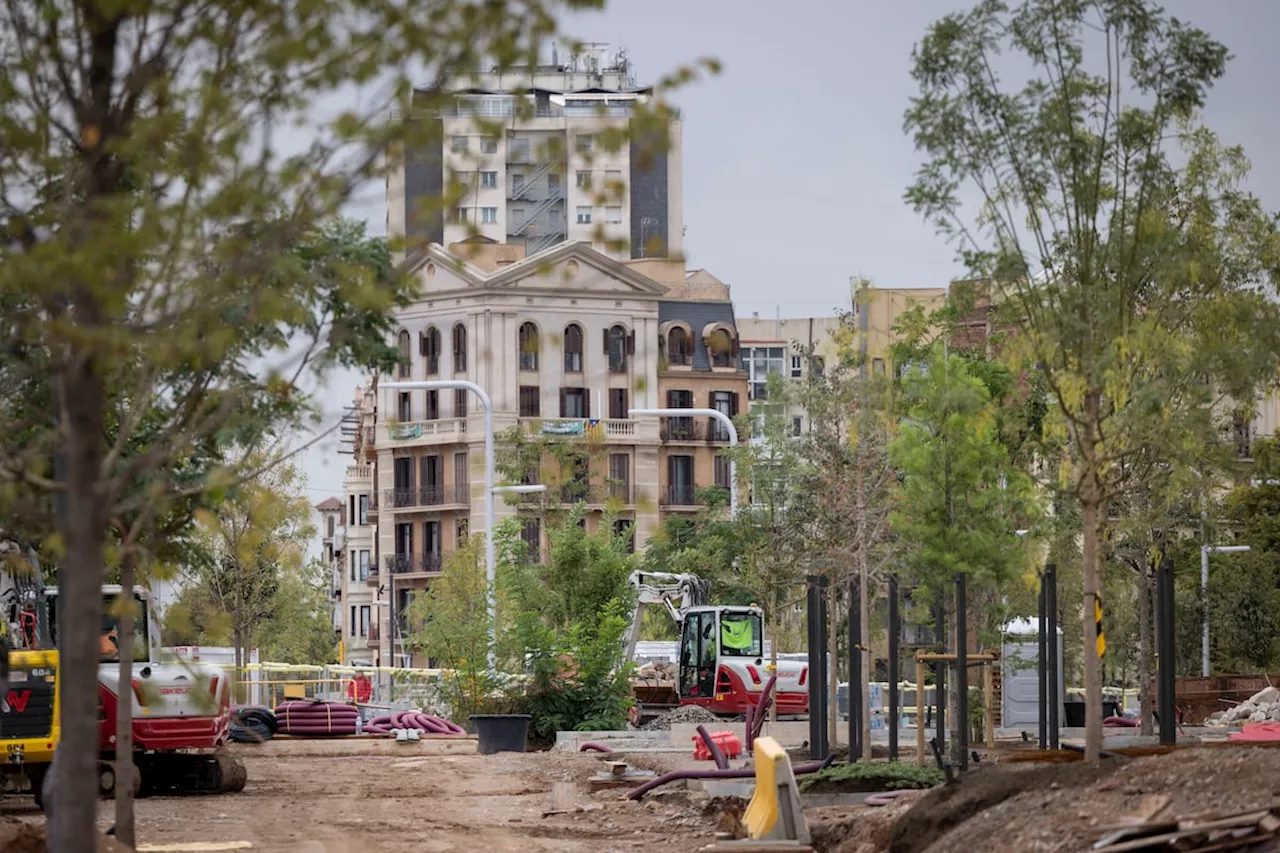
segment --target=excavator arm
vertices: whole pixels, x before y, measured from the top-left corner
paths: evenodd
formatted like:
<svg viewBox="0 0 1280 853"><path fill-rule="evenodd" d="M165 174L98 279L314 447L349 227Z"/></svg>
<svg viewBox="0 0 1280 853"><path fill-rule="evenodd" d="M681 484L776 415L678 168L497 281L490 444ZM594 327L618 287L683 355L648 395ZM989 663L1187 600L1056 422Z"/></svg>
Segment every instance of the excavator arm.
<svg viewBox="0 0 1280 853"><path fill-rule="evenodd" d="M644 605L662 603L677 625L681 624L688 609L692 607L705 606L710 603L710 582L695 575L670 573L637 571L630 576L630 583L637 591L637 601L632 623L627 639L625 654L626 659L632 659L639 639Z"/></svg>

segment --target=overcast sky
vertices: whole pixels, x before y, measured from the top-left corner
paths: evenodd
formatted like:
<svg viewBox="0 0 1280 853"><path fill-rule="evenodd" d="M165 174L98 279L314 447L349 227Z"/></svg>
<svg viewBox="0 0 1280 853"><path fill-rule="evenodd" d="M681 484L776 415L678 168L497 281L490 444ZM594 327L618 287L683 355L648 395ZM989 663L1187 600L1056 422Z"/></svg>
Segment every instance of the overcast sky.
<svg viewBox="0 0 1280 853"><path fill-rule="evenodd" d="M787 4L757 0L614 0L606 11L567 19L564 30L578 38L625 47L642 84L702 55L722 61L722 75L680 91L675 97L683 117L685 249L689 267L705 267L730 285L738 315L818 316L847 303L849 276L865 276L884 287L941 286L962 273L950 250L900 199L920 159L902 130L902 114L915 88L908 74L911 49L933 19L973 4L954 0L804 0ZM1212 92L1205 119L1227 142L1242 144L1255 164L1250 186L1270 209L1280 205L1280 103L1274 93L1280 77L1275 38L1280 34L1280 0L1166 0L1169 12L1205 28L1227 45L1235 56L1223 81ZM331 439L307 454L305 465L315 503L339 492L346 462ZM349 402L355 377L346 374L331 381L324 408L334 413ZM381 198L373 197L351 213L368 219L372 232L382 231L385 211Z"/></svg>

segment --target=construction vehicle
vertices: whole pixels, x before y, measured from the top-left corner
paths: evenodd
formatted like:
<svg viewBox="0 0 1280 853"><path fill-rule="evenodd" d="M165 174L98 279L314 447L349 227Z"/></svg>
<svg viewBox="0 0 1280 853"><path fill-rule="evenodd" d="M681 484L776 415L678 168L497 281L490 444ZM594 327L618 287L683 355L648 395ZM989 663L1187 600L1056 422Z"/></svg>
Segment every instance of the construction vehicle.
<svg viewBox="0 0 1280 853"><path fill-rule="evenodd" d="M0 542L0 651L4 652L0 673L0 741L4 750L4 762L0 766L0 791L20 792L26 787L40 804L43 782L59 739L59 660L49 628L40 565L34 550L10 541Z"/></svg>
<svg viewBox="0 0 1280 853"><path fill-rule="evenodd" d="M629 579L637 594L637 605L625 650L628 659L633 657L639 637L644 605L662 604L681 630L675 679L666 683L638 680L633 682L637 703L631 722L641 722L646 714L677 705L697 705L721 716L737 716L758 703L773 671L765 660L762 610L755 606L711 606L709 582L694 575L652 572L634 572ZM809 708L806 663L777 661L775 699L779 715L807 715Z"/></svg>
<svg viewBox="0 0 1280 853"><path fill-rule="evenodd" d="M133 785L138 796L167 793L223 793L243 790L247 775L242 762L221 748L229 741L231 682L221 669L196 663L161 661L160 634L151 610L149 595L139 586L132 591L137 610L134 623L132 678L130 685L121 685L119 677L118 619L115 614L117 600L125 591L116 584L102 587L104 601L100 663L98 675L100 748L99 794L108 797L114 794L117 715L122 695L132 704L133 762L137 772ZM56 626L57 588L46 589L49 623Z"/></svg>

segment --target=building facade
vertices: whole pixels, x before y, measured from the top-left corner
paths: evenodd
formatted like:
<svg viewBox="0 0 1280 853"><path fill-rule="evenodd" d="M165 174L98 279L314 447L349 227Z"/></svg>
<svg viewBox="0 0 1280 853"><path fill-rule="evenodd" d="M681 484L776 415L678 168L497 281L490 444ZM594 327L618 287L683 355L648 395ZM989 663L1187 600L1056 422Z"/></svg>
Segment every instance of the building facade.
<svg viewBox="0 0 1280 853"><path fill-rule="evenodd" d="M329 597L333 612L333 626L340 639L342 628L341 605L342 586L341 571L344 564L346 516L343 502L337 498L331 497L314 506L320 517L322 559L328 569L329 582L328 587Z"/></svg>
<svg viewBox="0 0 1280 853"><path fill-rule="evenodd" d="M482 386L492 402L495 434L570 443L579 460L568 473L539 458L523 482L548 485L545 494L495 500L497 520L519 515L531 556L542 559L548 546L545 526L548 512L585 502L588 527L599 526L607 508L620 526L630 528L637 548L656 533L665 516L697 509L702 487L728 484L727 463L715 461L729 437L704 419L631 417L631 408L713 407L734 415L747 392L728 287L690 287L679 261L622 262L583 243L560 243L535 256L512 260L512 246L474 239L447 249L433 245L409 258L402 267L421 283L417 302L397 312L400 367L357 391L353 456L345 483L348 514L342 612L346 663L425 665L404 651L407 607L443 572L445 559L471 532L484 530L484 418L477 398L455 389L403 390L387 386L394 381L467 380Z"/></svg>
<svg viewBox="0 0 1280 853"><path fill-rule="evenodd" d="M515 69L504 74L478 73L458 79L444 108L426 92L415 93L413 117L432 141L402 156L393 156L387 176L387 233L406 237L410 246L450 245L474 236L523 247L529 256L563 242L588 242L615 259L680 256L683 235L681 121L667 120L665 135L636 115L654 102L654 88L638 85L624 52L596 46L585 54L534 68ZM618 145L620 130L627 138Z"/></svg>

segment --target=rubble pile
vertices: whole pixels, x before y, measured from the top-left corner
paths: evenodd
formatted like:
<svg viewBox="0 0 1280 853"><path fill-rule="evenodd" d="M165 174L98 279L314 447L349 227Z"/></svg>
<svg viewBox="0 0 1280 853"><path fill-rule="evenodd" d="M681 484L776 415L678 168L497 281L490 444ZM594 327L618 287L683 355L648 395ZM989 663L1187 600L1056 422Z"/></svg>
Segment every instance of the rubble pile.
<svg viewBox="0 0 1280 853"><path fill-rule="evenodd" d="M1271 721L1280 722L1280 688L1268 687L1234 707L1210 716L1209 723L1213 725L1230 725L1234 723L1255 723Z"/></svg>
<svg viewBox="0 0 1280 853"><path fill-rule="evenodd" d="M685 705L662 714L642 726L640 730L649 731L669 730L675 724L685 723L700 724L719 722L720 718L713 713L699 706L693 705Z"/></svg>
<svg viewBox="0 0 1280 853"><path fill-rule="evenodd" d="M633 677L637 680L663 682L674 682L676 678L676 665L666 662L659 662L655 663L647 663L637 669Z"/></svg>

